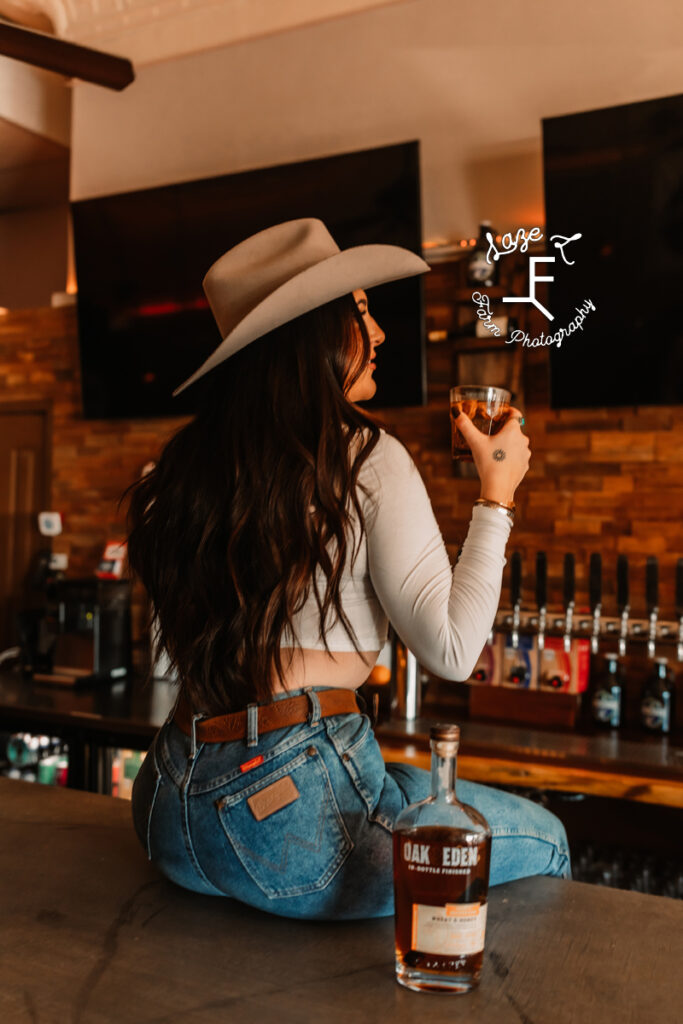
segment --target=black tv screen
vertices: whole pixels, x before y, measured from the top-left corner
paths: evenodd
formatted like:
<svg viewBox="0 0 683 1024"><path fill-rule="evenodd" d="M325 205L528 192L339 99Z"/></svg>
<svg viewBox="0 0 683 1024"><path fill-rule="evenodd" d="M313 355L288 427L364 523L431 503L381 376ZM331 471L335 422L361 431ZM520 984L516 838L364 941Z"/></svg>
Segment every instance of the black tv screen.
<svg viewBox="0 0 683 1024"><path fill-rule="evenodd" d="M551 408L676 404L683 402L683 322L680 299L683 283L683 94L674 96L543 119L543 143L547 254L557 256L553 271L554 281L549 284L549 308L556 320L547 329L552 332L571 321L587 298L596 306L576 332L549 347ZM548 242L552 234L572 235L577 231L583 236L566 249L575 265L567 266Z"/></svg>
<svg viewBox="0 0 683 1024"><path fill-rule="evenodd" d="M195 414L198 389L192 386L173 399L172 392L200 366L222 340L200 283L209 268L228 248L270 225L302 217L318 217L325 223L340 248L370 243L396 244L422 255L419 141L404 143L216 177L71 202L78 292L77 305L84 419L181 416ZM367 408L425 404L427 399L422 275L368 290L371 312L386 334L375 374L377 391Z"/></svg>

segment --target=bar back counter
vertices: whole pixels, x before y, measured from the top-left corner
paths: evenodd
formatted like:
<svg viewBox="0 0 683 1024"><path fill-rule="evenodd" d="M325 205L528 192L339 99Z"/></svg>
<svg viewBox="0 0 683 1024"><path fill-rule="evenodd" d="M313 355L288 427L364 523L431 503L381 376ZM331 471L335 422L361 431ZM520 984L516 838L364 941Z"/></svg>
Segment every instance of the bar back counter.
<svg viewBox="0 0 683 1024"><path fill-rule="evenodd" d="M147 860L134 834L128 801L85 792L0 778L0 1019L7 1024L25 1022L84 1024L140 1024L229 1022L295 1024L311 1021L403 1024L421 1019L499 1024L678 1024L683 1000L680 964L683 953L683 904L679 901L545 877L529 878L490 889L486 951L480 988L466 995L420 994L404 990L393 978L393 918L352 922L304 922L266 915L229 900L190 893L165 880Z"/></svg>

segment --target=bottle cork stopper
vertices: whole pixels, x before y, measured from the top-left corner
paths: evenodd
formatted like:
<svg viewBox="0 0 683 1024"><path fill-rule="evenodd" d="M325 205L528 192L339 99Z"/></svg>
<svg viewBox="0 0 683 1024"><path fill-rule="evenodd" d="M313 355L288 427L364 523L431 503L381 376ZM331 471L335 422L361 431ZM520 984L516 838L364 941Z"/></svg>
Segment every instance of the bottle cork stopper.
<svg viewBox="0 0 683 1024"><path fill-rule="evenodd" d="M442 742L459 743L460 733L460 729L458 725L452 724L439 723L430 727L430 739L436 741Z"/></svg>

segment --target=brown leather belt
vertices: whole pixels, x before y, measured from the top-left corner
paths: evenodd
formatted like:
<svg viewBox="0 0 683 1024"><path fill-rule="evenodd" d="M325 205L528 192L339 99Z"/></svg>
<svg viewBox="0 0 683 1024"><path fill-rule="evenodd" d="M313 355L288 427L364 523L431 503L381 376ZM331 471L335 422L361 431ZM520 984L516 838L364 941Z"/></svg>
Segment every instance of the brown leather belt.
<svg viewBox="0 0 683 1024"><path fill-rule="evenodd" d="M297 697L286 698L258 707L258 733L264 733L306 721L311 713L312 705L306 694ZM195 732L197 742L222 742L247 737L247 711L240 711L197 721ZM351 713L362 713L354 690L334 688L315 692L320 704L320 717ZM192 711L182 690L174 715L174 720L181 730L190 737L192 733Z"/></svg>

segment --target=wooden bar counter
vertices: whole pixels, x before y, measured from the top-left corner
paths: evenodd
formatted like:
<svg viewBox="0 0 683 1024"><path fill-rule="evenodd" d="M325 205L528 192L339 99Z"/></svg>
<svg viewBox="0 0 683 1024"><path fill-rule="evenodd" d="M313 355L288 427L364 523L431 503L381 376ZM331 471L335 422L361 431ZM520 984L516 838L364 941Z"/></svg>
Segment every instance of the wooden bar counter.
<svg viewBox="0 0 683 1024"><path fill-rule="evenodd" d="M448 719L461 725L461 743L458 764L458 776L478 782L580 793L683 808L683 744L680 739L630 735L587 734L551 728L468 720L467 709L454 707L444 711ZM0 669L0 730L46 732L64 737L70 744L70 786L98 790L97 756L108 746L145 750L176 700L177 685L160 679L147 686L138 676L109 685L69 689L37 684L14 671ZM381 725L375 730L386 760L405 761L429 768L428 722L438 720L437 711L430 711L430 716L410 724L396 719Z"/></svg>
<svg viewBox="0 0 683 1024"><path fill-rule="evenodd" d="M484 968L480 988L466 995L420 994L401 988L393 978L393 918L350 922L303 922L263 914L226 899L190 893L165 880L147 860L135 836L127 800L0 778L0 1019L7 1024L121 1024L204 1023L222 1021L268 1024L412 1022L425 1018L432 1024L454 1020L484 1024L674 1024L680 1019L683 906L679 901L544 877L521 880L491 889Z"/></svg>
<svg viewBox="0 0 683 1024"><path fill-rule="evenodd" d="M683 747L668 738L597 734L592 735L512 724L455 720L460 722L461 738L458 760L458 776L469 780L494 785L516 786L590 794L596 796L613 797L683 809ZM429 725L435 720L423 718L412 723L393 721L379 726L376 733L385 759L413 763L419 767L430 768Z"/></svg>

